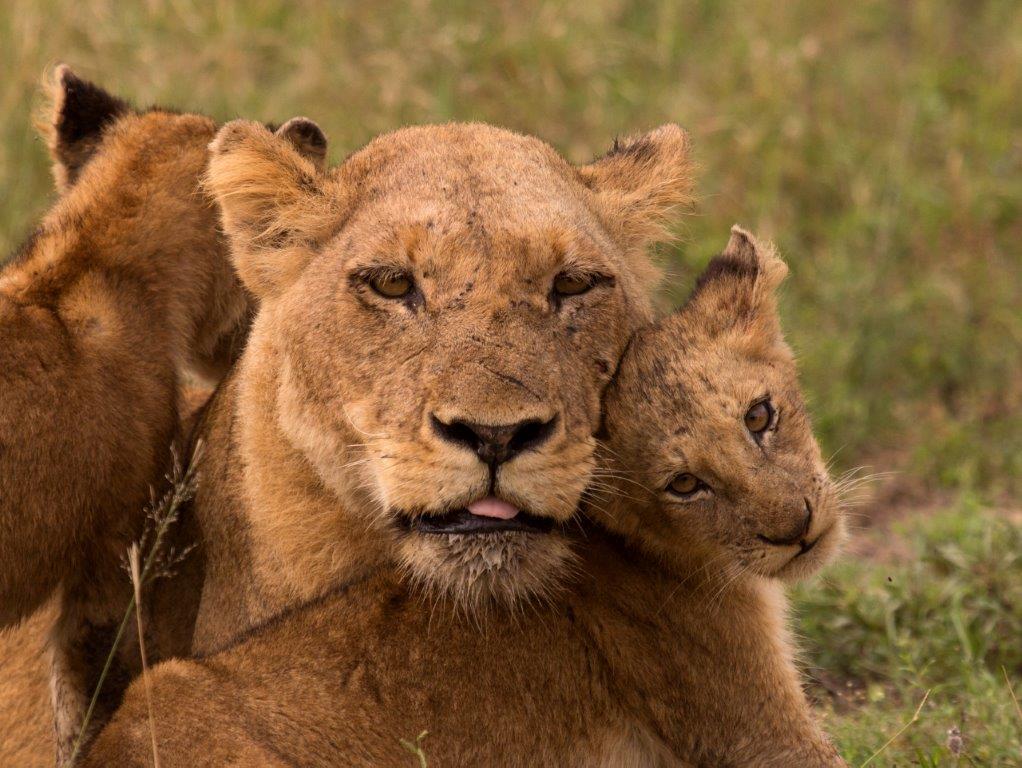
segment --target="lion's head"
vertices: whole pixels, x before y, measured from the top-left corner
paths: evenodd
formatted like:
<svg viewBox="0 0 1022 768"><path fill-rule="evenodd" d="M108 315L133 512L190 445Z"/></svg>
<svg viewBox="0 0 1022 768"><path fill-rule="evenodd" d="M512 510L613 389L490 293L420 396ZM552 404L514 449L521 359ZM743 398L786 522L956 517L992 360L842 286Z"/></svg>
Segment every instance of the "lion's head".
<svg viewBox="0 0 1022 768"><path fill-rule="evenodd" d="M409 128L378 138L324 174L258 125L238 121L225 127L213 144L208 184L220 202L239 273L263 303L241 371L242 431L249 435L247 491L257 530L262 517L277 546L297 556L316 551L314 570L338 570L349 559L353 529L385 538L414 579L474 603L487 596L509 599L540 593L553 583L571 555L560 527L573 516L592 471L601 397L632 331L650 319L650 294L656 275L645 250L664 233L665 214L686 199L690 185L686 136L677 126L667 126L625 143L592 164L575 168L540 140L477 123ZM273 480L284 465L306 467L305 482Z"/></svg>
<svg viewBox="0 0 1022 768"><path fill-rule="evenodd" d="M638 539L647 547L687 569L734 575L742 571L793 579L818 569L836 550L844 532L840 504L812 431L798 381L795 360L782 335L774 292L788 270L770 246L762 245L736 226L725 252L710 263L686 305L676 313L637 333L607 394L605 427L608 476L621 487L608 495L605 524Z"/></svg>

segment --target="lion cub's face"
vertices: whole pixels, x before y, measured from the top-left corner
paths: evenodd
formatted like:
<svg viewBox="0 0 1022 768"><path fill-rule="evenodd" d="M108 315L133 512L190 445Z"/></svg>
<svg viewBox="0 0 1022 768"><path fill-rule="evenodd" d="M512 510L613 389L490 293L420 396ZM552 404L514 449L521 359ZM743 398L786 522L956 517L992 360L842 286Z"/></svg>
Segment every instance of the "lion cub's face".
<svg viewBox="0 0 1022 768"><path fill-rule="evenodd" d="M814 438L797 379L795 361L780 332L774 291L787 269L770 248L757 245L751 237L735 227L726 252L711 263L686 306L672 316L638 333L628 350L607 399L608 461L628 471L638 485L623 481L608 522L686 569L736 574L744 571L792 579L814 572L834 554L844 531L837 497Z"/></svg>
<svg viewBox="0 0 1022 768"><path fill-rule="evenodd" d="M400 557L416 579L451 590L471 603L486 595L511 599L543 591L570 555L558 527L573 515L592 469L602 393L633 329L648 319L645 244L653 220L681 195L684 135L675 129L661 130L591 166L575 170L539 140L476 124L408 129L377 139L328 175L313 174L290 151L264 132L236 125L223 130L214 150L209 180L220 199L243 279L264 297L252 343L274 349L277 423L344 509L362 510L365 523L392 537ZM658 199L673 186L673 200Z"/></svg>

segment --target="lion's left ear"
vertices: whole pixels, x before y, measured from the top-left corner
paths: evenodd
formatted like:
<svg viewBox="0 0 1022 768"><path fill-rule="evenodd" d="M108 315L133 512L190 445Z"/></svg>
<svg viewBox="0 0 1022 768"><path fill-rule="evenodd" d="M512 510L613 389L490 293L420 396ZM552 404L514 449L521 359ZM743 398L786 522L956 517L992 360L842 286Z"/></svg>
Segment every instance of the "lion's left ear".
<svg viewBox="0 0 1022 768"><path fill-rule="evenodd" d="M772 243L759 243L749 232L736 225L731 229L731 236L722 254L714 258L700 276L688 301L679 313L687 323L697 323L702 331L712 336L731 330L738 330L761 342L772 343L782 339L777 297L777 289L787 274L789 268L778 256Z"/></svg>
<svg viewBox="0 0 1022 768"><path fill-rule="evenodd" d="M583 182L597 194L605 220L613 235L627 248L642 248L667 239L672 213L679 207L690 203L693 183L689 136L677 124L666 124L646 134L615 142L613 148L604 156L578 170Z"/></svg>

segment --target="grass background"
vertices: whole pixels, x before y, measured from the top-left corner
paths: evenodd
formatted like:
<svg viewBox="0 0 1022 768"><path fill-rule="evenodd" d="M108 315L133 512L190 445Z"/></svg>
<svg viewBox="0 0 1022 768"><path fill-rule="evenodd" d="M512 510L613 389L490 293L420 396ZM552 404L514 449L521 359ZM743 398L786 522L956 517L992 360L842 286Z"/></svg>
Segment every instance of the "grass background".
<svg viewBox="0 0 1022 768"><path fill-rule="evenodd" d="M613 137L673 119L691 130L701 171L698 207L681 225L679 245L664 250L673 300L683 297L699 267L721 248L735 220L776 241L793 269L783 308L823 444L841 470L862 465L896 472L866 507L856 558L796 594L801 624L821 706L850 761L863 761L911 716L926 690L932 693L916 722L873 763L1018 765L1022 712L1016 715L1000 665L1022 693L1022 562L1016 495L1022 488L1022 33L1022 12L1015 1L720 2L588 0L584 2L378 0L353 4L314 0L149 0L6 0L0 7L0 254L12 249L53 197L44 149L30 127L37 82L45 66L60 60L139 104L162 103L216 115L279 121L298 113L313 117L327 130L335 161L379 132L412 122L481 119L539 135L579 162L607 149ZM945 737L951 726L963 731L966 750L956 758Z"/></svg>

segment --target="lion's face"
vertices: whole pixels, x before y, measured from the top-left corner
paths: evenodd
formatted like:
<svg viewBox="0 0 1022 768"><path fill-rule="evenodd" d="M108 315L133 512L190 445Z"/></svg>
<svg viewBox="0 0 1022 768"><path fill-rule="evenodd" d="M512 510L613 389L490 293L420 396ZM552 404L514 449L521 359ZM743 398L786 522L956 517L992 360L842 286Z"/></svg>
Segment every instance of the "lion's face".
<svg viewBox="0 0 1022 768"><path fill-rule="evenodd" d="M538 594L553 584L571 554L560 527L572 517L591 475L602 393L633 329L648 319L649 267L640 243L601 194L599 164L575 170L540 141L481 125L408 129L376 140L327 177L308 175L298 181L323 216L301 233L282 223L283 234L264 219L255 224L264 242L239 241L257 264L240 262L241 275L262 269L247 282L258 286L269 255L303 261L290 277L264 290L264 311L256 324L254 343L271 338L278 367L274 416L283 434L312 467L340 510L358 510L362 523L393 539L398 556L415 580L450 591L471 604L491 595L504 599ZM210 176L216 190L218 162L239 154L237 146L255 135L222 136ZM239 186L235 178L222 195L228 229L236 228L230 203ZM602 162L621 163L627 149Z"/></svg>
<svg viewBox="0 0 1022 768"><path fill-rule="evenodd" d="M642 495L641 503L617 500L623 518L631 520L631 532L651 547L692 569L700 567L730 576L746 571L791 580L814 572L833 555L843 535L843 520L834 484L830 480L813 435L798 382L794 358L781 336L773 290L786 271L782 262L737 228L725 254L711 264L688 304L675 315L636 334L606 401L609 460L627 465L638 485L622 484L622 493Z"/></svg>

